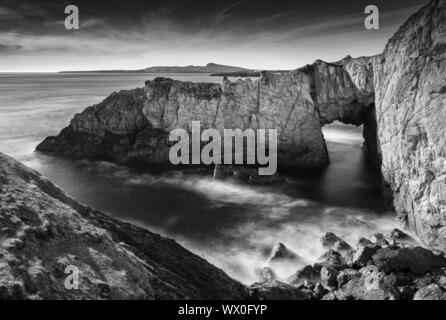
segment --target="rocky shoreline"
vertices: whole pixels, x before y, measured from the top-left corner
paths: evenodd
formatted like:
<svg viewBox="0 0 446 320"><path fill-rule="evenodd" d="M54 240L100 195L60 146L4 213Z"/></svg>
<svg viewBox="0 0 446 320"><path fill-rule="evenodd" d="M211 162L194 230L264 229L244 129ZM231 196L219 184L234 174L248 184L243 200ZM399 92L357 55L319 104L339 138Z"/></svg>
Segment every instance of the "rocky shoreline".
<svg viewBox="0 0 446 320"><path fill-rule="evenodd" d="M149 231L117 220L77 202L68 196L60 189L37 173L5 155L0 154L0 299L237 299L250 300L281 299L306 300L446 300L446 257L442 251L432 251L420 246L419 241L397 228L386 235L376 234L369 239L361 238L355 249L345 241L332 233L328 233L320 240L327 252L315 263L298 270L285 281L277 280L274 271L275 265L284 261L299 264L303 259L280 243L275 246L265 268L259 274L260 282L246 286L232 279L222 271L182 247L174 241L160 236ZM66 269L70 265L79 269L79 288L75 290L65 288Z"/></svg>
<svg viewBox="0 0 446 320"><path fill-rule="evenodd" d="M323 245L328 251L314 264L305 266L284 282L276 280L273 267L265 267L260 274L263 280L248 287L250 296L260 299L324 300L446 300L446 256L440 251L431 251L418 245L416 240L399 229L395 229L386 234L373 234L370 239L362 238L358 241L355 249L343 240L332 233L327 233L321 240ZM289 256L281 254L275 259L289 259ZM286 247L281 243L281 252L287 251Z"/></svg>

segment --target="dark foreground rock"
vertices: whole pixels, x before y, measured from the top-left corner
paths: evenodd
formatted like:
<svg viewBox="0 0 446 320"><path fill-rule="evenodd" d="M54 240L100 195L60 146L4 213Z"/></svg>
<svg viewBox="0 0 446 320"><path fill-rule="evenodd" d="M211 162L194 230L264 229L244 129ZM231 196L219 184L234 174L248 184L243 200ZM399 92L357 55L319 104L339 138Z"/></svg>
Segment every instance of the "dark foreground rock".
<svg viewBox="0 0 446 320"><path fill-rule="evenodd" d="M251 299L256 300L315 300L317 295L315 294L313 290L307 288L294 286L282 282L275 281L271 282L255 283L248 288L248 292Z"/></svg>
<svg viewBox="0 0 446 320"><path fill-rule="evenodd" d="M264 277L263 282L254 284L251 288L261 296L266 297L270 294L277 297L281 291L287 298L293 294L300 299L304 295L312 292L306 299L340 300L446 300L446 258L444 254L426 249L418 246L400 245L396 243L390 246L382 241L381 237L376 237L375 242L364 238L360 239L357 250L352 250L349 260L345 262L343 256L335 251L329 250L317 263L303 267L288 279L286 283L270 281L271 277ZM329 234L329 238L336 243L341 239L334 234ZM393 230L388 234L404 234L408 237L411 237L400 230ZM268 269L268 274L273 274L274 265Z"/></svg>
<svg viewBox="0 0 446 320"><path fill-rule="evenodd" d="M238 282L230 278L222 271L182 247L174 241L129 224L121 222L80 204L66 195L63 191L37 173L6 156L0 155L0 299L242 299L247 297L245 287ZM79 288L70 290L65 287L66 269L69 265L79 269Z"/></svg>
<svg viewBox="0 0 446 320"><path fill-rule="evenodd" d="M414 274L420 274L446 267L446 259L443 254L436 255L430 250L420 247L409 248L389 247L378 250L376 254L372 258L375 265L381 270L385 272L400 271L408 271Z"/></svg>
<svg viewBox="0 0 446 320"><path fill-rule="evenodd" d="M446 300L446 292L441 289L437 284L432 284L430 285L425 287L417 291L414 296L414 300Z"/></svg>

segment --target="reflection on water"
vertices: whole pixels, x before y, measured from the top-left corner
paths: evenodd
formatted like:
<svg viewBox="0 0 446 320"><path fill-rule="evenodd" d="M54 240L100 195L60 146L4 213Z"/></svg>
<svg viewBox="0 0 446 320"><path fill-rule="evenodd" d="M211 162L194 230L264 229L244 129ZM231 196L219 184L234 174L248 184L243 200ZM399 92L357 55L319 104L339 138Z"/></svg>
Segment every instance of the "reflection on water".
<svg viewBox="0 0 446 320"><path fill-rule="evenodd" d="M265 265L271 249L276 242L282 242L308 262L314 262L323 252L319 239L325 232L332 231L354 244L359 237L396 226L393 213L384 199L378 175L374 167L366 160L362 147L361 128L347 127L334 124L324 128L331 160L331 164L324 170L287 173L285 177L287 182L277 187L246 186L233 182L216 181L203 174L178 172L158 173L143 172L135 168L127 168L106 162L70 161L51 157L32 152L36 145L47 135L56 133L67 124L73 113L78 112L87 105L98 102L111 91L124 87L134 88L147 79L147 75L130 75L116 79L100 75L101 79L84 77L71 79L38 78L5 80L0 75L0 151L15 157L27 165L37 170L64 189L77 200L119 218L133 222L174 238L179 242L223 269L233 277L245 283L256 281L256 270ZM286 277L297 270L300 265L281 265L276 270L279 276ZM22 97L16 86L26 85L29 91Z"/></svg>

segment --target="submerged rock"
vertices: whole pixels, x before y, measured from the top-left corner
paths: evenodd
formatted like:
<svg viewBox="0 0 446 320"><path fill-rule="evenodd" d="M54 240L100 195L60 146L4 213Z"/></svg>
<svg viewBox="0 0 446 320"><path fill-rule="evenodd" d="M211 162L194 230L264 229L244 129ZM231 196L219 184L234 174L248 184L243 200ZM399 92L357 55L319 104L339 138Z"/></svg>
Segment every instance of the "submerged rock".
<svg viewBox="0 0 446 320"><path fill-rule="evenodd" d="M216 179L226 179L230 178L241 181L246 183L260 185L272 185L282 183L285 181L280 175L276 173L273 175L259 175L259 171L258 167L235 166L219 165L215 165L213 177Z"/></svg>
<svg viewBox="0 0 446 320"><path fill-rule="evenodd" d="M285 245L281 243L277 243L273 248L269 260L268 258L268 262L273 263L278 262L278 263L282 262L297 261L302 261L302 258L292 251L288 249Z"/></svg>
<svg viewBox="0 0 446 320"><path fill-rule="evenodd" d="M323 246L327 249L345 253L349 253L349 252L353 251L353 249L347 242L331 232L327 232L322 238L321 241Z"/></svg>

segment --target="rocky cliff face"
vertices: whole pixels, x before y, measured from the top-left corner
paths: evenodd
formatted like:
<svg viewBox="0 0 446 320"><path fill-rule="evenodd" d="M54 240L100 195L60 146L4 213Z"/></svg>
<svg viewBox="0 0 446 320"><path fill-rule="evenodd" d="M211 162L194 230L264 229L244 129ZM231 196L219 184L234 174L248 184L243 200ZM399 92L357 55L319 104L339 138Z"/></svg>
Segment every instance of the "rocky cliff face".
<svg viewBox="0 0 446 320"><path fill-rule="evenodd" d="M394 196L396 209L402 218L427 244L446 250L446 75L446 0L435 0L414 15L405 23L388 43L383 54L373 61L378 147L382 161L382 171L385 181L390 184Z"/></svg>
<svg viewBox="0 0 446 320"><path fill-rule="evenodd" d="M223 272L185 249L172 240L167 239L143 229L116 220L82 205L70 198L61 190L37 173L6 156L0 155L0 300L5 299L239 299L245 297L245 287L231 279ZM71 265L79 269L79 288L70 290L65 287L66 267Z"/></svg>
<svg viewBox="0 0 446 320"><path fill-rule="evenodd" d="M301 165L324 166L329 160L321 130L322 126L335 120L358 125L364 124L365 147L382 170L383 178L393 193L396 208L401 218L429 245L446 250L446 139L445 82L446 15L445 0L434 0L410 18L391 39L382 54L374 57L346 58L336 63L328 63L318 60L314 64L286 73L262 73L261 79L232 82L226 81L221 85L186 83L162 78L147 82L145 88L114 94L98 105L91 107L73 119L70 125L56 137L47 138L37 149L45 152L78 157L104 157L117 160L129 160L136 159L148 162L167 162L168 147L167 134L173 128L189 128L192 120L199 120L204 127L227 128L277 128L279 138L279 168L284 165Z"/></svg>

